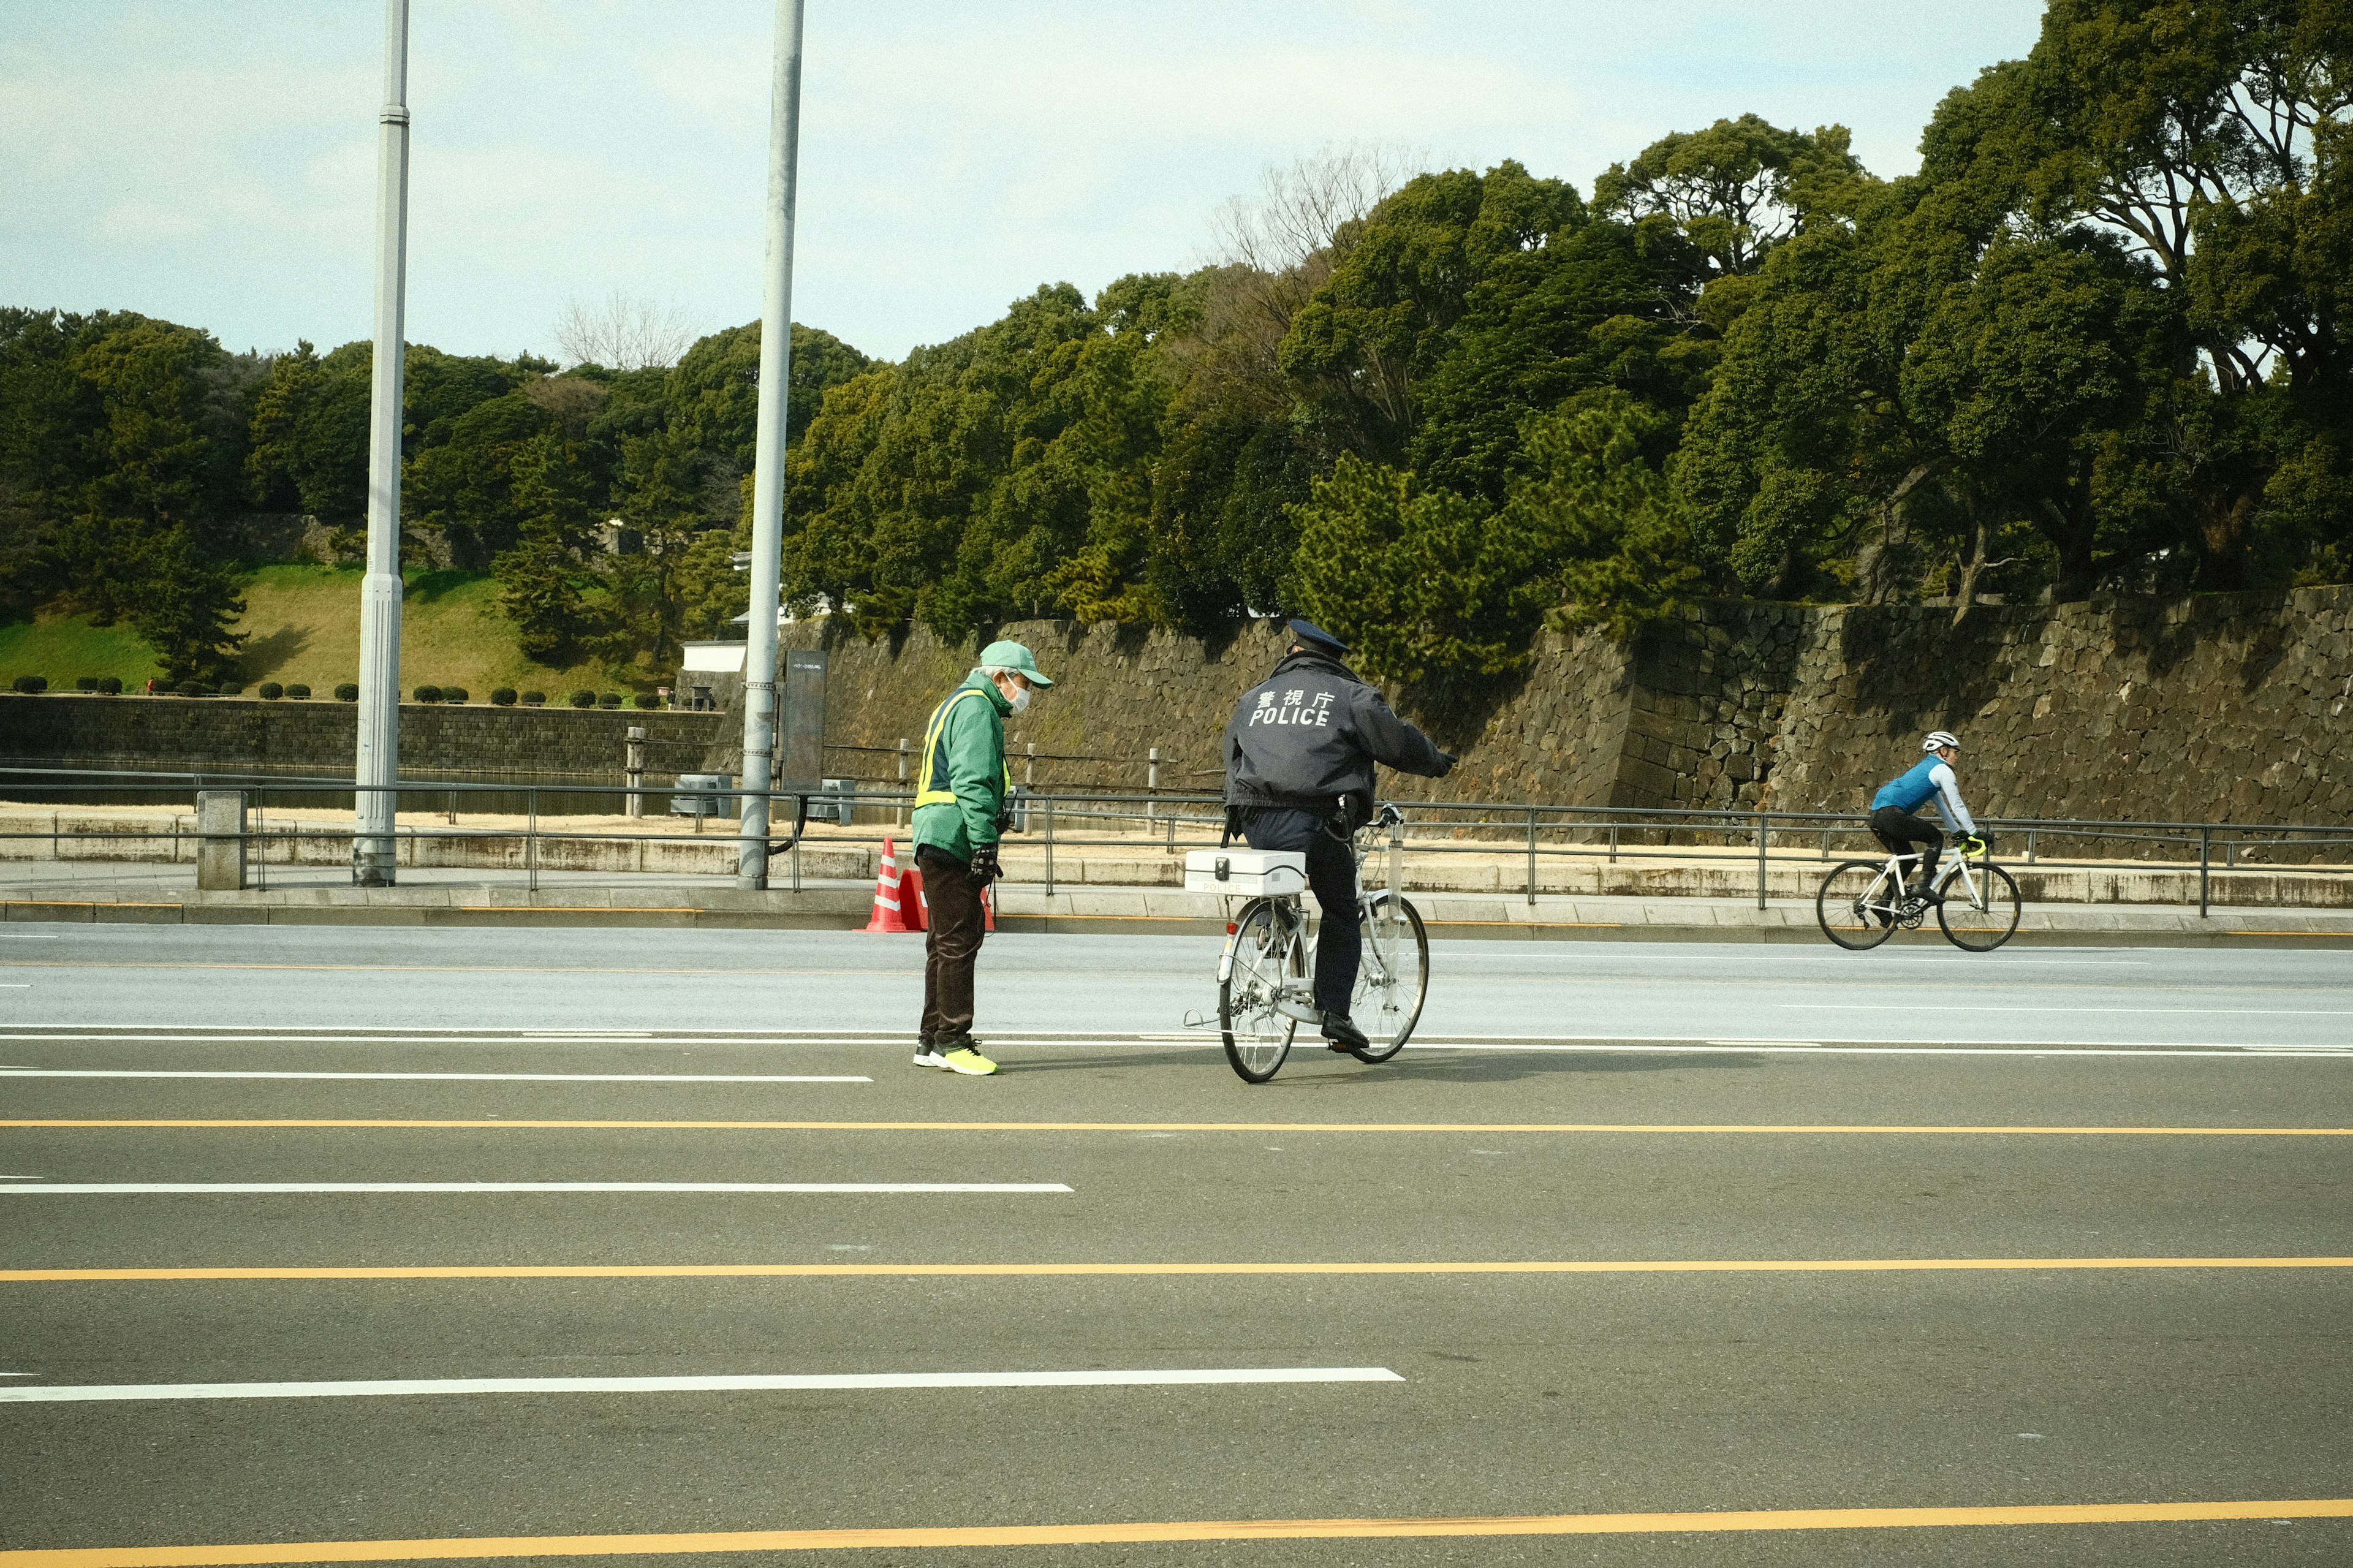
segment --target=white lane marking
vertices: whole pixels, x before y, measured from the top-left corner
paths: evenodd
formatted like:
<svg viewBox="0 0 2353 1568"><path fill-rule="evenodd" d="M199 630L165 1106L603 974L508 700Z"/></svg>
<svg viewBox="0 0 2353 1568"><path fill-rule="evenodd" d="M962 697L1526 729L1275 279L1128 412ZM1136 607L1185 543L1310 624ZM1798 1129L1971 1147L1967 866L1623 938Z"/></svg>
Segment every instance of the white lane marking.
<svg viewBox="0 0 2353 1568"><path fill-rule="evenodd" d="M747 1391L1134 1386L1138 1385L1403 1382L1401 1375L1385 1367L1177 1369L576 1378L489 1378L107 1385L39 1385L0 1388L0 1403L330 1397L503 1394L614 1394Z"/></svg>
<svg viewBox="0 0 2353 1568"><path fill-rule="evenodd" d="M1648 1037L1613 1034L1585 1037L1496 1036L1409 1041L1409 1050L1473 1050L1602 1053L1708 1053L1734 1049L1762 1052L1875 1055L1988 1056L2240 1057L2275 1054L2344 1055L2344 1047L2308 1045L2124 1042L2103 1044L2021 1040L1966 1045L1932 1041L1891 1045L1876 1039L1803 1040L1788 1037L1693 1042L1689 1037ZM1166 1045L1214 1049L1215 1037L1187 1036L1146 1037L1107 1034L1028 1038L999 1036L999 1044L1032 1047ZM847 1046L901 1045L897 1037L787 1041L692 1041L696 1045L828 1044ZM365 1038L334 1042L356 1045L497 1045L514 1041ZM174 1037L0 1036L19 1040L64 1040L83 1043L185 1038ZM322 1043L270 1038L270 1044ZM259 1039L263 1037L210 1037L214 1039ZM683 1075L646 1075L670 1081Z"/></svg>
<svg viewBox="0 0 2353 1568"><path fill-rule="evenodd" d="M189 1079L241 1079L573 1082L617 1083L871 1083L871 1077L858 1075L533 1074L530 1073L280 1071L249 1070L142 1069L62 1069L0 1067L0 1079L17 1078Z"/></svg>
<svg viewBox="0 0 2353 1568"><path fill-rule="evenodd" d="M1069 1194L1074 1190L1065 1184L901 1183L421 1182L386 1183L39 1183L28 1185L0 1187L0 1193L64 1195L231 1194L506 1194L538 1193L868 1194Z"/></svg>
<svg viewBox="0 0 2353 1568"><path fill-rule="evenodd" d="M579 1029L522 1029L516 1032L525 1038L565 1038L582 1037L603 1038L652 1038L655 1032L649 1030L637 1031L610 1028L583 1028Z"/></svg>
<svg viewBox="0 0 2353 1568"><path fill-rule="evenodd" d="M0 1029L0 1041L19 1042L211 1044L264 1043L272 1045L375 1047L380 1046L492 1047L599 1045L711 1047L797 1046L893 1046L913 1041L912 1033L885 1036L779 1039L753 1037L670 1037L649 1038L640 1036L554 1037L491 1033L444 1034L400 1033L375 1035L304 1031L297 1033L213 1032L27 1032L23 1029Z"/></svg>
<svg viewBox="0 0 2353 1568"><path fill-rule="evenodd" d="M2288 1009L2188 1006L2146 1007L2074 1006L2053 1005L1964 1005L1935 1003L1935 1010L1941 1012L1979 1011L2062 1014L2209 1014L2221 1016L2353 1016L2353 1009ZM1922 1003L1910 1002L1903 1004L1852 1004L1778 1003L1778 1007L1844 1011L1877 1010L1915 1012L1921 1010Z"/></svg>
<svg viewBox="0 0 2353 1568"><path fill-rule="evenodd" d="M0 988L30 988L30 983L0 983Z"/></svg>
<svg viewBox="0 0 2353 1568"><path fill-rule="evenodd" d="M1563 1050L1601 1058L1608 1055L1779 1055L1789 1058L1820 1054L1822 1058L2340 1058L2353 1053L2343 1046L1828 1046L1802 1041L1708 1041L1704 1047L1670 1041L1626 1041L1625 1037L1550 1046L1503 1046L1499 1043L1454 1043L1406 1041L1407 1050Z"/></svg>
<svg viewBox="0 0 2353 1568"><path fill-rule="evenodd" d="M7 933L0 936L0 940L59 940L58 936L52 934L26 934ZM28 1374L5 1374L8 1375L30 1375Z"/></svg>

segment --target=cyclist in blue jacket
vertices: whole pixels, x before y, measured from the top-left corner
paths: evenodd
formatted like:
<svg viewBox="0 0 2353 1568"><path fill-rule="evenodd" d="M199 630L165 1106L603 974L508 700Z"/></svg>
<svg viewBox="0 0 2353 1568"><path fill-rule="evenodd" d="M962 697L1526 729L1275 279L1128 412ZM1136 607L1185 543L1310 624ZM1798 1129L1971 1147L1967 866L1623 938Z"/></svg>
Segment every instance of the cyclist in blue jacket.
<svg viewBox="0 0 2353 1568"><path fill-rule="evenodd" d="M1942 903L1942 896L1934 891L1934 875L1945 833L1915 814L1922 805L1933 802L1938 816L1956 837L1978 836L1978 830L1960 795L1952 764L1959 753L1957 739L1941 729L1924 738L1922 762L1876 792L1867 824L1873 833L1892 853L1907 854L1915 842L1925 846L1913 896L1927 904Z"/></svg>

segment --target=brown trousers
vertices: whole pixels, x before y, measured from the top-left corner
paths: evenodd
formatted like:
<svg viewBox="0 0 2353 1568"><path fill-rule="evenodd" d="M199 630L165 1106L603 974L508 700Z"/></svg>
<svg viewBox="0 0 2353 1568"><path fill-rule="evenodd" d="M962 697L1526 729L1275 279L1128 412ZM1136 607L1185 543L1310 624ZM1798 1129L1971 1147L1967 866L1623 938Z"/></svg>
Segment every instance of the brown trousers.
<svg viewBox="0 0 2353 1568"><path fill-rule="evenodd" d="M925 985L921 1036L946 1048L953 1040L970 1035L975 1015L974 968L985 934L981 881L974 877L967 864L932 846L922 846L915 858L922 873L927 913Z"/></svg>

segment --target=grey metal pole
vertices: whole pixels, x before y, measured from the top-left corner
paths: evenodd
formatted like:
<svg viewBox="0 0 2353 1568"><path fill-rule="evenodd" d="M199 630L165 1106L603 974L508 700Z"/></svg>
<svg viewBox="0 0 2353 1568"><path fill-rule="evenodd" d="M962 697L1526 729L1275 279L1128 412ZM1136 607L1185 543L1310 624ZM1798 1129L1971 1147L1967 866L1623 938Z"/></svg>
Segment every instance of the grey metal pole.
<svg viewBox="0 0 2353 1568"><path fill-rule="evenodd" d="M1767 851L1769 814L1759 812L1757 819L1757 906L1760 910L1767 908Z"/></svg>
<svg viewBox="0 0 2353 1568"><path fill-rule="evenodd" d="M776 706L776 640L790 352L791 279L804 0L777 0L763 321L756 423L748 639L745 659L741 830L737 886L748 889L765 889Z"/></svg>
<svg viewBox="0 0 2353 1568"><path fill-rule="evenodd" d="M405 350L405 276L409 115L406 103L408 0L386 0L385 102L380 112L377 246L371 408L366 570L363 580L360 630L361 652L354 764L355 799L353 877L355 886L391 886L397 880L396 839L399 667L402 586L400 573L400 503Z"/></svg>
<svg viewBox="0 0 2353 1568"><path fill-rule="evenodd" d="M1535 906L1537 899L1537 808L1532 805L1527 812L1526 866L1526 904L1532 908Z"/></svg>

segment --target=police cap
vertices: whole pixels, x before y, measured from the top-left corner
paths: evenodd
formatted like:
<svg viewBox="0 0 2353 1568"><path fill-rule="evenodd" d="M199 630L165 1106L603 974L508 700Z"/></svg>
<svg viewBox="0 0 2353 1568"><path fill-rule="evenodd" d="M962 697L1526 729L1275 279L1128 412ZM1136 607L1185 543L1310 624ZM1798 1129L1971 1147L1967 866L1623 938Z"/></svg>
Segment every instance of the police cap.
<svg viewBox="0 0 2353 1568"><path fill-rule="evenodd" d="M1351 651L1350 646L1305 618L1293 618L1287 624L1296 642L1311 649L1337 657L1345 657Z"/></svg>

